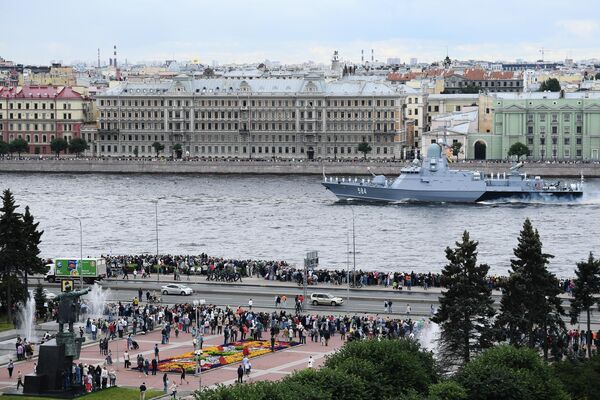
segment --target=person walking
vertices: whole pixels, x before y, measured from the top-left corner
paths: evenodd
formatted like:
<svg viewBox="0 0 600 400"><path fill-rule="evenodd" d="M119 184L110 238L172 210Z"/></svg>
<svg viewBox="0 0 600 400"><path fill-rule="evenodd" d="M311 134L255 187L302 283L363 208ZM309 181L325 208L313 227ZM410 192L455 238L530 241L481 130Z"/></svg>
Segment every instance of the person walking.
<svg viewBox="0 0 600 400"><path fill-rule="evenodd" d="M143 382L140 386L139 388L140 392L140 400L145 400L145 395L147 388L145 384L145 382Z"/></svg>
<svg viewBox="0 0 600 400"><path fill-rule="evenodd" d="M7 363L7 368L9 376L9 379L12 379L13 372L14 368L14 364L12 359L10 359L8 365Z"/></svg>
<svg viewBox="0 0 600 400"><path fill-rule="evenodd" d="M18 391L20 387L23 387L24 389L23 380L23 376L21 371L19 370L17 374L17 389Z"/></svg>
<svg viewBox="0 0 600 400"><path fill-rule="evenodd" d="M243 383L244 368L243 367L241 363L238 367L237 372L237 383Z"/></svg>
<svg viewBox="0 0 600 400"><path fill-rule="evenodd" d="M175 400L176 399L177 391L177 386L175 382L173 382L171 386L171 398Z"/></svg>
<svg viewBox="0 0 600 400"><path fill-rule="evenodd" d="M390 313L391 315L392 311L392 301L390 300L388 300L388 313Z"/></svg>
<svg viewBox="0 0 600 400"><path fill-rule="evenodd" d="M181 386L185 380L186 384L188 383L186 379L186 371L184 367L182 365L181 367L180 384Z"/></svg>
<svg viewBox="0 0 600 400"><path fill-rule="evenodd" d="M410 316L411 312L411 308L410 304L407 304L406 308L406 312L407 316Z"/></svg>
<svg viewBox="0 0 600 400"><path fill-rule="evenodd" d="M312 356L313 355L309 356L308 364L308 368L312 369L314 365L314 360Z"/></svg>

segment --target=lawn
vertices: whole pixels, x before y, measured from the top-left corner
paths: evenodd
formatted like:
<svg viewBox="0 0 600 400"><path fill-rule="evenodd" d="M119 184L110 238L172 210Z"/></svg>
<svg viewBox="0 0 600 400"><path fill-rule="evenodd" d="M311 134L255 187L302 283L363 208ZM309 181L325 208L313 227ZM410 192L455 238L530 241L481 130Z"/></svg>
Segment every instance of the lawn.
<svg viewBox="0 0 600 400"><path fill-rule="evenodd" d="M4 315L0 316L0 332L3 331L14 329L14 328L13 324L9 322L6 316L7 315Z"/></svg>
<svg viewBox="0 0 600 400"><path fill-rule="evenodd" d="M139 389L135 388L115 387L96 392L80 397L79 398L87 400L103 400L107 399L114 400L139 400ZM2 395L0 398L3 400L43 400L54 399L49 397L33 397L9 395ZM146 399L151 399L163 395L164 393L158 390L146 390Z"/></svg>

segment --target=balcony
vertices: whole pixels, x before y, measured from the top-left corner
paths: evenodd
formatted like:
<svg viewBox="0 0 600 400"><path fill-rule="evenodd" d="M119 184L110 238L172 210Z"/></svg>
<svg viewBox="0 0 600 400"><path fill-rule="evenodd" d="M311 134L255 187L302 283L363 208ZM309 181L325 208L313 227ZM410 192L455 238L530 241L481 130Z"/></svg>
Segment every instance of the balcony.
<svg viewBox="0 0 600 400"><path fill-rule="evenodd" d="M239 133L243 135L248 135L250 133L249 129L245 128L241 128L240 130L239 128Z"/></svg>

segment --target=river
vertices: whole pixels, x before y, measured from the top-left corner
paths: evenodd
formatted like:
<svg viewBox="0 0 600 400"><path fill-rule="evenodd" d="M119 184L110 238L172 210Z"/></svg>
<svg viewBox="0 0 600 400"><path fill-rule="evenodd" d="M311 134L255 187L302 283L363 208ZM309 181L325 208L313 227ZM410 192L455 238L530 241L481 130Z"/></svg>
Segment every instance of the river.
<svg viewBox="0 0 600 400"><path fill-rule="evenodd" d="M351 268L353 261L347 250L352 248L352 208L355 214L356 268L410 271L440 271L445 263L444 249L458 241L466 228L479 243L479 260L490 265L492 273L506 274L523 220L528 217L539 230L545 251L555 255L550 267L558 276L573 276L574 265L592 251L600 257L600 179L587 181L585 198L577 202L545 204L528 204L509 202L478 204L399 204L385 205L340 203L319 184L319 177L311 176L170 175L36 174L0 174L0 189L12 189L22 210L28 204L44 232L41 249L43 257L79 257L79 222L70 216L82 217L84 257L105 254L156 253L155 208L154 200L158 198L159 253L198 254L204 251L211 255L241 258L282 259L301 266L305 251L318 250L321 266L346 268L348 257Z"/></svg>

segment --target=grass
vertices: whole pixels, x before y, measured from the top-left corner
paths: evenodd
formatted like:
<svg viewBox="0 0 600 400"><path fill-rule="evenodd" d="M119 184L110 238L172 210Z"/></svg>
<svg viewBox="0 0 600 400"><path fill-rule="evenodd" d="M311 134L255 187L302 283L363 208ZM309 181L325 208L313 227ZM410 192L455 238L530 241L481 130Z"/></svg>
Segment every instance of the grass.
<svg viewBox="0 0 600 400"><path fill-rule="evenodd" d="M0 332L8 330L14 329L14 328L13 324L9 322L7 317L6 315L2 315L1 317L0 315Z"/></svg>
<svg viewBox="0 0 600 400"><path fill-rule="evenodd" d="M114 400L139 400L139 389L135 388L115 387L96 392L80 397L78 399L93 400L103 400L107 399ZM2 395L0 399L5 400L48 400L54 398L46 397L33 397L9 395ZM157 390L149 390L146 391L146 399L150 399L164 395L163 391Z"/></svg>

